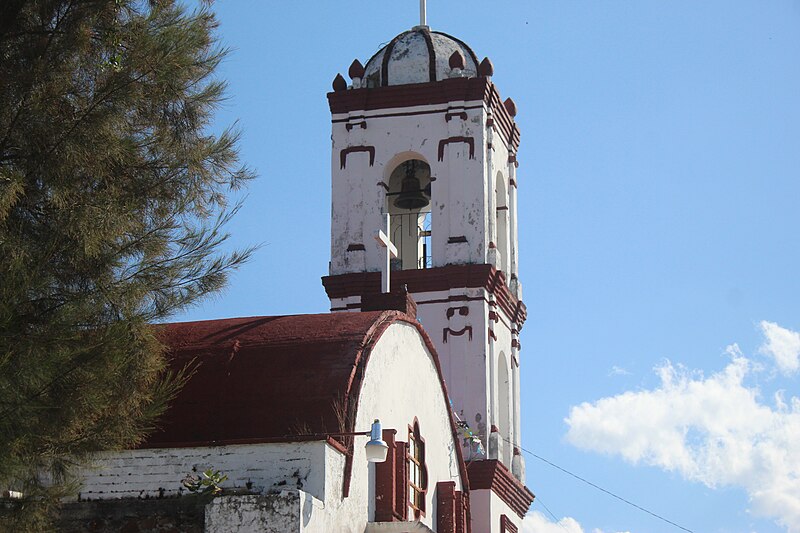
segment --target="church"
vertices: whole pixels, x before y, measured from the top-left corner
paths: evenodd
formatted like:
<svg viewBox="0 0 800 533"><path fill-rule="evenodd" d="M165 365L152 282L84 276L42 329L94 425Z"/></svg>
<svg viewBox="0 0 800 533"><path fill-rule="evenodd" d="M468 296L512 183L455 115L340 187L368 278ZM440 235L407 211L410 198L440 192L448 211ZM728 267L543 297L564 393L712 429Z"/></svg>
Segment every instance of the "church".
<svg viewBox="0 0 800 533"><path fill-rule="evenodd" d="M526 486L524 459L520 451L520 332L527 317L517 268L517 152L520 138L514 101L502 96L492 80L494 66L459 39L427 27L423 4L420 24L398 35L364 63L354 59L346 77L336 74L328 100L332 119L330 273L321 280L330 301L330 312L311 315L247 317L158 325L173 367L194 366L194 371L153 434L138 449L101 454L85 471L81 494L63 508L61 531L356 532L516 533L535 496ZM211 470L215 496L202 498L190 490L191 482Z"/></svg>

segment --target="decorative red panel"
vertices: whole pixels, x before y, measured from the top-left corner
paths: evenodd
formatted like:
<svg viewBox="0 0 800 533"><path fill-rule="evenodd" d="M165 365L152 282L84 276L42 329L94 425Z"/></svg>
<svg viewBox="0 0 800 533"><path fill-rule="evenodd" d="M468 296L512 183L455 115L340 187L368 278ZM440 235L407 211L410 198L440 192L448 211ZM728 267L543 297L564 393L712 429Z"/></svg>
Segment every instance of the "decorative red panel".
<svg viewBox="0 0 800 533"><path fill-rule="evenodd" d="M395 440L396 430L392 429L383 429L383 439L389 447L387 455L386 461L375 464L375 480L376 486L375 493L376 497L375 512L375 522L381 522L394 521L394 504L396 497L395 492L396 488L395 479L396 470L395 465L397 453L396 452L397 447Z"/></svg>
<svg viewBox="0 0 800 533"><path fill-rule="evenodd" d="M518 533L518 527L509 519L507 515L503 514L500 518L500 533Z"/></svg>
<svg viewBox="0 0 800 533"><path fill-rule="evenodd" d="M436 493L437 501L437 533L455 533L456 530L455 481L442 481L437 483Z"/></svg>
<svg viewBox="0 0 800 533"><path fill-rule="evenodd" d="M407 462L406 457L408 445L404 442L396 442L396 449L395 476L395 498L394 515L397 520L403 521L407 519L408 505L408 481Z"/></svg>
<svg viewBox="0 0 800 533"><path fill-rule="evenodd" d="M375 464L376 495L375 516L375 522L383 522L404 521L406 517L407 493L406 466L406 443L395 440L396 430L392 429L383 429L383 439L389 447L386 461Z"/></svg>

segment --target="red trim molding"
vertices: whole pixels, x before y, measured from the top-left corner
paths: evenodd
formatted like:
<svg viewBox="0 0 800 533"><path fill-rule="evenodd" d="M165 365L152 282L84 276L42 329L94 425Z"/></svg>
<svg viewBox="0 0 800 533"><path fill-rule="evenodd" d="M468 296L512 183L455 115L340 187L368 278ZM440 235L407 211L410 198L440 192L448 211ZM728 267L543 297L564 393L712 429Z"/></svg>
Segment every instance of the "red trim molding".
<svg viewBox="0 0 800 533"><path fill-rule="evenodd" d="M445 113L447 109L431 109L429 110L407 111L379 113L370 114L368 118L370 119L414 116ZM365 116L352 116L352 115L345 118L332 118L331 120L332 124L349 123L353 120L360 118L365 119ZM464 106L463 109L468 110L483 109L483 104L481 103L480 105Z"/></svg>
<svg viewBox="0 0 800 533"><path fill-rule="evenodd" d="M438 533L468 533L472 530L469 521L469 500L468 495L461 491L455 491L455 482L451 481L439 481L436 487L437 509L437 515L436 520Z"/></svg>
<svg viewBox="0 0 800 533"><path fill-rule="evenodd" d="M481 460L468 463L467 468L471 490L491 490L501 499L522 519L525 515L534 499L534 494L517 479L511 473L504 465L497 460Z"/></svg>
<svg viewBox="0 0 800 533"><path fill-rule="evenodd" d="M527 317L527 310L525 304L511 293L505 282L504 273L487 264L468 264L464 265L451 265L427 269L393 271L391 278L392 290L400 289L404 285L408 285L408 292L413 294L425 292L446 291L457 288L483 288L495 296L496 302L513 323L517 323L517 329L521 330ZM329 299L343 298L381 293L380 272L357 272L323 277L322 281Z"/></svg>
<svg viewBox="0 0 800 533"><path fill-rule="evenodd" d="M393 290L388 293L368 294L362 296L361 307L361 311L396 310L404 313L412 317L417 317L417 304L403 287L398 290Z"/></svg>
<svg viewBox="0 0 800 533"><path fill-rule="evenodd" d="M445 118L446 122L450 122L451 119L455 117L461 118L461 120L466 121L468 120L468 116L466 112L464 111L460 111L462 112L450 112L446 113Z"/></svg>
<svg viewBox="0 0 800 533"><path fill-rule="evenodd" d="M471 521L470 506L469 493L465 491L456 491L455 496L456 518L456 526L455 533L471 533Z"/></svg>
<svg viewBox="0 0 800 533"><path fill-rule="evenodd" d="M510 520L506 514L502 514L500 518L500 533L518 533L518 527Z"/></svg>
<svg viewBox="0 0 800 533"><path fill-rule="evenodd" d="M451 102L465 102L481 100L492 114L492 127L498 131L511 152L516 153L519 146L520 133L515 121L504 104L494 84L486 76L474 78L452 78L433 82L346 90L328 93L329 106L332 114L337 114L395 108L404 108L416 106L444 104ZM385 82L387 77L382 77Z"/></svg>
<svg viewBox="0 0 800 533"><path fill-rule="evenodd" d="M465 333L469 334L468 335L468 340L472 342L473 336L473 331L471 325L467 325L459 331L455 331L450 328L443 328L443 343L448 343L448 334L452 336L461 336Z"/></svg>
<svg viewBox="0 0 800 533"><path fill-rule="evenodd" d="M461 316L469 316L469 306L458 306L456 307L451 307L447 309L446 314L447 319L452 318L457 311Z"/></svg>
<svg viewBox="0 0 800 533"><path fill-rule="evenodd" d="M466 143L469 148L469 158L474 159L475 142L473 137L459 136L458 136L440 140L438 147L438 161L443 161L444 157L444 151L445 147L449 144L458 143Z"/></svg>
<svg viewBox="0 0 800 533"><path fill-rule="evenodd" d="M375 522L383 522L406 521L406 500L408 491L405 484L406 472L406 461L405 457L406 451L405 443L395 439L396 429L384 429L382 435L389 448L386 461L375 464L375 477L376 481L375 496Z"/></svg>
<svg viewBox="0 0 800 533"><path fill-rule="evenodd" d="M455 481L439 481L436 486L437 510L437 515L436 520L438 533L455 533L456 527L455 490Z"/></svg>
<svg viewBox="0 0 800 533"><path fill-rule="evenodd" d="M374 165L375 157L375 146L353 146L341 150L340 155L340 168L343 169L346 167L346 163L347 157L350 153L361 152L368 152L369 156L369 165L370 167Z"/></svg>

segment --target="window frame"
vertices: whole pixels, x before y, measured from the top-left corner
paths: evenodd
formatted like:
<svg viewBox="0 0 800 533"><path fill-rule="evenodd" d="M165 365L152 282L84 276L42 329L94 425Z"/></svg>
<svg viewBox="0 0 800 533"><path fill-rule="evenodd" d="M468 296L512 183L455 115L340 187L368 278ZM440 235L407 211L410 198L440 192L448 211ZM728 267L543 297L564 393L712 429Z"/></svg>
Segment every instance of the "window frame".
<svg viewBox="0 0 800 533"><path fill-rule="evenodd" d="M413 425L409 425L408 441L406 447L406 487L408 495L408 506L412 511L414 518L424 517L426 508L426 500L428 489L428 482L427 469L425 461L425 441L420 432L418 419L415 417ZM416 483L412 481L415 468L418 473L418 479L422 483Z"/></svg>

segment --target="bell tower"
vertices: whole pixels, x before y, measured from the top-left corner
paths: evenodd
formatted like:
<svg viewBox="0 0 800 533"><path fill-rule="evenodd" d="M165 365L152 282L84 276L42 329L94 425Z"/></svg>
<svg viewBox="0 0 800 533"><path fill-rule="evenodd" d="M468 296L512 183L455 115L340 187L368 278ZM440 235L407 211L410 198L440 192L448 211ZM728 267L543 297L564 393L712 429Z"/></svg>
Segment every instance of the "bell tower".
<svg viewBox="0 0 800 533"><path fill-rule="evenodd" d="M322 279L331 303L331 311L357 311L368 308L367 301L381 292L381 278L389 247L375 242L376 231L386 231L386 214L389 218L387 236L397 253L389 262L392 291L407 289L417 304L417 314L436 347L453 407L464 424L464 457L468 460L497 460L524 484L524 462L517 448L520 438L520 331L527 317L518 275L517 226L517 152L520 134L515 122L516 106L510 98L503 100L492 79L494 67L487 57L480 61L470 47L455 37L428 28L424 23L395 37L364 64L355 59L349 69L350 83L338 74L328 95L332 122L332 190L330 274Z"/></svg>

